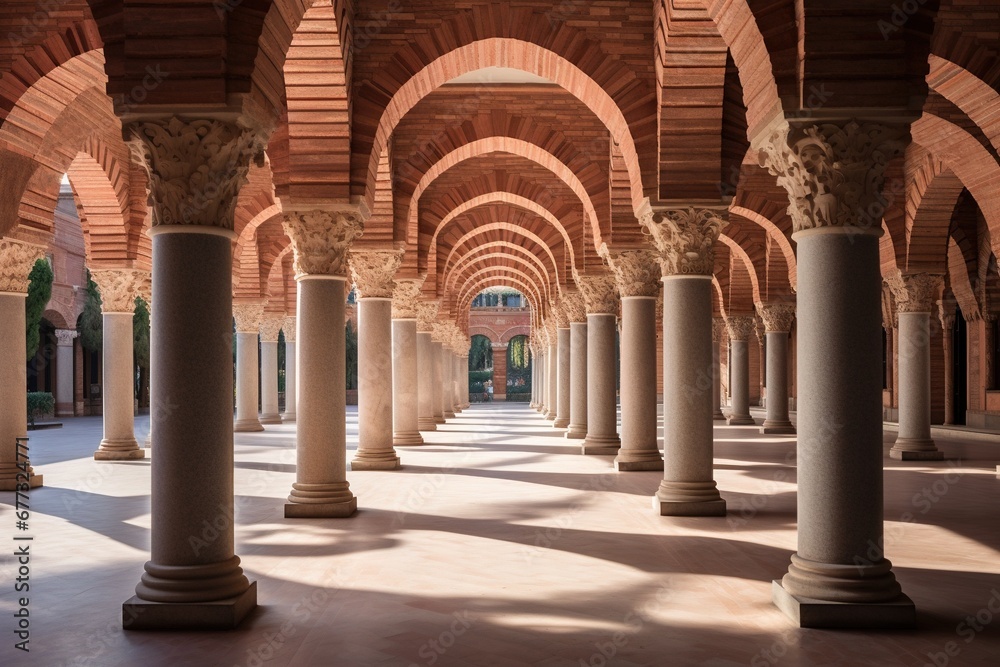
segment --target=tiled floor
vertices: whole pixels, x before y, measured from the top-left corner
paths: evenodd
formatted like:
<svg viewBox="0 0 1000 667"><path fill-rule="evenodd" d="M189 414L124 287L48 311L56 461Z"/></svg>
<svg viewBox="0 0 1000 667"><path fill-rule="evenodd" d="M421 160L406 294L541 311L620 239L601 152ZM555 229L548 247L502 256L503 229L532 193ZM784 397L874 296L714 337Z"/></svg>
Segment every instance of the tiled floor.
<svg viewBox="0 0 1000 667"><path fill-rule="evenodd" d="M792 627L770 603L770 581L784 572L795 543L795 470L783 464L794 440L760 436L752 427L716 427L716 477L730 510L728 518L659 518L650 507L659 473L614 473L608 457L580 457L577 447L526 407L495 405L470 409L428 437L428 445L400 450L404 470L349 473L361 510L348 520L285 520L281 508L294 476L293 426L281 425L259 434L239 434L236 441L237 552L259 588L260 609L237 631L229 633L124 633L120 628L120 604L131 596L147 556L149 537L149 462L97 463L90 459L102 432L100 418L69 419L62 430L32 432L32 460L47 484L32 492L31 654L12 649L14 560L7 554L1 564L0 665L396 665L664 665L1000 665L1000 615L987 611L992 596L1000 609L1000 483L995 472L1000 444L943 442L945 453L962 459L930 464L885 461L887 550L904 589L918 604L920 629L910 632L803 631ZM0 534L8 545L13 532L12 494L1 494ZM349 414L350 448L356 444L356 413ZM960 625L980 611L982 625Z"/></svg>

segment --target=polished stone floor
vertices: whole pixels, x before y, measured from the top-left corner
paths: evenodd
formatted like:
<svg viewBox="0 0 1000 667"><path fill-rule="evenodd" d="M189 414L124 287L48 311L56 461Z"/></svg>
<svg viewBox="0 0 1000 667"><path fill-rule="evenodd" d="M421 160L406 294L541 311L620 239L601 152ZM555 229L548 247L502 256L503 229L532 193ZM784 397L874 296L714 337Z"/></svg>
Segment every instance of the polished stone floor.
<svg viewBox="0 0 1000 667"><path fill-rule="evenodd" d="M614 473L608 457L587 457L526 406L475 406L427 437L428 445L401 450L402 471L349 473L361 510L348 520L285 520L281 510L294 475L293 425L236 436L237 552L259 588L260 607L239 630L229 633L123 633L119 607L132 593L149 550L149 462L99 463L90 458L102 434L100 418L68 419L63 429L31 432L32 459L47 485L32 492L31 653L13 650L13 557L0 560L0 664L133 666L176 665L449 665L473 666L694 665L1000 665L1000 617L988 608L1000 609L1000 442L944 442L941 447L954 460L932 463L885 461L887 550L904 589L918 604L919 629L907 633L796 630L770 603L770 580L784 572L795 542L794 440L760 435L751 427L716 426L716 477L730 510L728 518L664 518L653 513L650 500L660 473ZM0 494L0 534L9 546L13 532L12 494ZM357 445L356 412L348 414L350 449ZM144 435L147 420L139 417L136 430Z"/></svg>

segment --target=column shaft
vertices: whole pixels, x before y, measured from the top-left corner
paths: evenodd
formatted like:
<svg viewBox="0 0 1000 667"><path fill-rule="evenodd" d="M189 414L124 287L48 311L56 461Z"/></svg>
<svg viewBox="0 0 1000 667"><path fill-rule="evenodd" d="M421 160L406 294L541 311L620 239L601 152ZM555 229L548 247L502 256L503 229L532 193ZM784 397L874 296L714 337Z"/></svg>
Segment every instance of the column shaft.
<svg viewBox="0 0 1000 667"><path fill-rule="evenodd" d="M440 424L445 423L444 406L445 395L443 385L442 363L443 353L443 347L442 343L432 340L433 353L432 357L433 361L433 414L435 423Z"/></svg>
<svg viewBox="0 0 1000 667"><path fill-rule="evenodd" d="M587 314L587 332L588 336L587 349L587 434L582 446L582 454L617 454L621 444L617 430L616 362L615 353L616 316L612 314Z"/></svg>
<svg viewBox="0 0 1000 667"><path fill-rule="evenodd" d="M16 466L25 460L17 457L17 438L27 439L27 411L26 384L25 293L0 293L0 439L0 491L15 491L20 480L16 479L21 470ZM42 486L42 475L30 474L30 487Z"/></svg>
<svg viewBox="0 0 1000 667"><path fill-rule="evenodd" d="M103 413L104 435L99 447L93 456L97 460L127 460L144 458L146 452L139 448L134 433L133 334L133 313L109 312L103 314Z"/></svg>
<svg viewBox="0 0 1000 667"><path fill-rule="evenodd" d="M898 314L899 322L899 425L898 437L890 451L890 457L899 460L943 460L943 453L936 448L930 432L931 414L931 397L929 312L903 312Z"/></svg>
<svg viewBox="0 0 1000 667"><path fill-rule="evenodd" d="M725 421L726 418L721 409L722 405L721 378L720 342L713 339L712 350L712 389L713 421Z"/></svg>
<svg viewBox="0 0 1000 667"><path fill-rule="evenodd" d="M393 319L392 324L392 367L393 389L392 396L393 414L393 444L398 445L423 445L423 439L419 432L418 361L416 319Z"/></svg>
<svg viewBox="0 0 1000 667"><path fill-rule="evenodd" d="M352 470L387 470L399 468L399 458L393 448L393 409L392 382L387 381L393 372L391 298L363 297L358 301L359 315L358 360L359 383L358 404L359 444L355 458L351 462Z"/></svg>
<svg viewBox="0 0 1000 667"><path fill-rule="evenodd" d="M558 377L557 388L557 404L556 417L553 423L554 428L566 428L570 422L571 396L571 332L569 328L559 328L557 332L557 344L558 354L557 373Z"/></svg>
<svg viewBox="0 0 1000 667"><path fill-rule="evenodd" d="M766 351L766 378L767 388L766 417L761 429L761 434L795 434L795 429L789 419L788 396L788 346L789 336L788 332L769 331L765 333L767 342Z"/></svg>
<svg viewBox="0 0 1000 667"><path fill-rule="evenodd" d="M66 332L72 335L66 336L67 342L60 340L56 350L56 369L55 416L60 417L69 417L74 416L74 351L73 342L76 332Z"/></svg>
<svg viewBox="0 0 1000 667"><path fill-rule="evenodd" d="M555 339L549 345L547 351L547 383L546 409L545 418L552 421L556 420L558 408L558 345Z"/></svg>
<svg viewBox="0 0 1000 667"><path fill-rule="evenodd" d="M259 418L260 424L277 424L282 422L278 405L278 374L277 341L262 341L260 342L261 392L261 413Z"/></svg>
<svg viewBox="0 0 1000 667"><path fill-rule="evenodd" d="M441 371L442 375L441 382L443 393L443 415L446 420L456 416L454 409L455 401L453 374L452 352L447 348L442 345L441 354Z"/></svg>
<svg viewBox="0 0 1000 667"><path fill-rule="evenodd" d="M254 432L263 430L258 414L258 334L254 332L236 332L236 411L235 432Z"/></svg>
<svg viewBox="0 0 1000 667"><path fill-rule="evenodd" d="M945 401L944 414L944 425L952 425L955 423L954 406L954 345L953 340L954 336L951 326L951 322L947 322L943 330L944 376L944 397Z"/></svg>
<svg viewBox="0 0 1000 667"><path fill-rule="evenodd" d="M663 470L663 460L659 452L657 437L656 372L655 365L649 362L656 357L655 297L630 296L622 298L621 371L621 447L614 462L616 470L623 471L648 470Z"/></svg>
<svg viewBox="0 0 1000 667"><path fill-rule="evenodd" d="M417 362L418 408L418 427L420 431L436 431L434 379L434 345L430 332L417 331Z"/></svg>
<svg viewBox="0 0 1000 667"><path fill-rule="evenodd" d="M281 417L283 422L296 422L296 370L297 366L296 361L296 357L297 351L295 342L289 341L286 335L285 344L285 410Z"/></svg>
<svg viewBox="0 0 1000 667"><path fill-rule="evenodd" d="M570 421L565 437L573 439L581 439L586 437L587 433L587 349L588 327L586 322L571 322L570 327L570 352L571 360L570 377L571 393Z"/></svg>
<svg viewBox="0 0 1000 667"><path fill-rule="evenodd" d="M749 349L747 340L730 340L731 346L732 412L728 420L728 425L753 425L754 421L749 412Z"/></svg>

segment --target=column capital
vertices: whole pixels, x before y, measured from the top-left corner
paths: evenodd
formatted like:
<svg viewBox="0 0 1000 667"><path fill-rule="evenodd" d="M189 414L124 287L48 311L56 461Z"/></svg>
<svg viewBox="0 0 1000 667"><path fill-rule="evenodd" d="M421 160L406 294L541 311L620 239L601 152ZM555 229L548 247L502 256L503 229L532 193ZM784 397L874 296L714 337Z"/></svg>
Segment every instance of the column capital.
<svg viewBox="0 0 1000 667"><path fill-rule="evenodd" d="M144 272L144 277L140 282L137 288L137 295L143 299L149 309L152 307L152 276L151 272Z"/></svg>
<svg viewBox="0 0 1000 667"><path fill-rule="evenodd" d="M660 293L662 272L659 254L650 249L611 250L603 243L598 254L609 264L615 276L618 288L622 298L629 297L655 297Z"/></svg>
<svg viewBox="0 0 1000 667"><path fill-rule="evenodd" d="M790 331L795 315L795 311L796 307L794 303L781 303L774 302L770 303L757 303L756 308L759 315L763 321L765 333L778 332L786 333Z"/></svg>
<svg viewBox="0 0 1000 667"><path fill-rule="evenodd" d="M394 277L401 264L403 253L403 249L351 249L349 256L349 262L352 279L358 291L358 298L392 298L396 285Z"/></svg>
<svg viewBox="0 0 1000 667"><path fill-rule="evenodd" d="M898 313L931 313L935 311L935 303L940 298L944 285L944 276L925 273L905 274L897 270L885 278L885 282L892 292Z"/></svg>
<svg viewBox="0 0 1000 667"><path fill-rule="evenodd" d="M581 292L577 291L566 291L563 295L563 305L564 311L570 323L586 323L587 319L587 313L585 300Z"/></svg>
<svg viewBox="0 0 1000 667"><path fill-rule="evenodd" d="M416 302L417 331L424 333L433 333L434 330L435 320L439 307L439 302L430 300L425 300Z"/></svg>
<svg viewBox="0 0 1000 667"><path fill-rule="evenodd" d="M29 275L36 261L43 258L45 249L41 246L26 243L9 238L1 238L0 243L0 292L27 293L29 284Z"/></svg>
<svg viewBox="0 0 1000 667"><path fill-rule="evenodd" d="M886 207L882 195L886 168L891 159L902 154L909 142L909 125L901 123L887 124L852 119L832 122L797 121L782 119L765 130L751 142L760 165L768 170L788 193L791 204L789 211L795 232L824 227L853 228L881 233L881 220Z"/></svg>
<svg viewBox="0 0 1000 667"><path fill-rule="evenodd" d="M139 295L143 284L148 278L148 272L131 269L93 269L91 273L91 277L98 287L102 303L102 313L134 313L135 299Z"/></svg>
<svg viewBox="0 0 1000 667"><path fill-rule="evenodd" d="M619 300L616 282L614 276L608 273L589 275L579 275L574 269L574 279L577 284L584 299L587 314L609 314L613 315L617 314Z"/></svg>
<svg viewBox="0 0 1000 667"><path fill-rule="evenodd" d="M263 343L277 343L284 321L284 316L267 314L262 317L259 328L260 340Z"/></svg>
<svg viewBox="0 0 1000 667"><path fill-rule="evenodd" d="M725 333L727 332L726 321L724 317L712 317L712 338L713 342L721 342Z"/></svg>
<svg viewBox="0 0 1000 667"><path fill-rule="evenodd" d="M134 160L144 168L149 178L149 193L153 227L165 225L182 225L216 227L234 230L234 214L239 191L246 182L251 159L262 167L267 137L263 132L243 127L235 122L213 119L186 120L173 116L168 118L145 119L127 123L123 130Z"/></svg>
<svg viewBox="0 0 1000 667"><path fill-rule="evenodd" d="M420 293L424 278L416 279L403 279L395 281L392 296L391 315L392 319L417 319Z"/></svg>
<svg viewBox="0 0 1000 667"><path fill-rule="evenodd" d="M283 213L283 229L292 242L294 257L294 268L296 276L313 275L347 276L347 254L352 242L363 233L364 223L360 208L346 205L342 207L332 207L328 210L288 211Z"/></svg>
<svg viewBox="0 0 1000 667"><path fill-rule="evenodd" d="M247 333L258 334L261 326L265 304L261 301L259 302L239 302L233 303L232 309L237 333Z"/></svg>
<svg viewBox="0 0 1000 667"><path fill-rule="evenodd" d="M57 339L57 346L62 347L68 347L73 345L73 340L78 337L79 333L75 330L69 329L55 329L55 335Z"/></svg>
<svg viewBox="0 0 1000 667"><path fill-rule="evenodd" d="M752 315L732 315L726 318L726 323L729 337L731 341L748 341L750 335L754 332L755 322L755 317Z"/></svg>
<svg viewBox="0 0 1000 667"><path fill-rule="evenodd" d="M726 222L728 211L725 207L651 207L640 216L640 223L644 233L650 237L659 254L662 276L685 275L698 275L711 276L714 271L714 253L713 246Z"/></svg>
<svg viewBox="0 0 1000 667"><path fill-rule="evenodd" d="M937 300L938 316L941 323L944 334L950 334L953 329L956 320L955 305L949 301Z"/></svg>
<svg viewBox="0 0 1000 667"><path fill-rule="evenodd" d="M564 329L569 328L569 319L565 304L561 297L556 301L554 301L550 304L551 308L551 317L554 321L557 329Z"/></svg>
<svg viewBox="0 0 1000 667"><path fill-rule="evenodd" d="M295 316L286 316L282 322L281 330L283 331L286 344L287 343L296 343L296 331L297 321Z"/></svg>

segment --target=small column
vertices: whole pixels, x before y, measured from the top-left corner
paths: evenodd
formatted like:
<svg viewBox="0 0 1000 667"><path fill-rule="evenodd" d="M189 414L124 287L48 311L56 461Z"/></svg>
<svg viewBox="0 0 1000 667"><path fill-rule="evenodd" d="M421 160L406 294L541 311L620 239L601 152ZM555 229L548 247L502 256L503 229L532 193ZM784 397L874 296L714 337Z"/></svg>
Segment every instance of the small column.
<svg viewBox="0 0 1000 667"><path fill-rule="evenodd" d="M944 276L925 274L897 274L888 277L887 281L894 294L899 318L899 429L897 438L889 453L891 458L899 460L942 460L945 456L937 448L931 436L930 318L944 285Z"/></svg>
<svg viewBox="0 0 1000 667"><path fill-rule="evenodd" d="M554 428L567 428L570 421L571 395L571 344L569 322L561 307L557 318L557 348L558 352L557 369L557 402L556 417L552 424Z"/></svg>
<svg viewBox="0 0 1000 667"><path fill-rule="evenodd" d="M437 429L435 415L434 366L434 347L432 335L435 319L438 308L438 303L431 301L421 301L416 303L417 313L417 357L418 399L418 427L420 431L433 431Z"/></svg>
<svg viewBox="0 0 1000 667"><path fill-rule="evenodd" d="M442 383L443 416L447 419L452 419L456 417L454 409L455 403L452 363L452 353L447 338L441 342L441 357L442 365L441 369L442 377Z"/></svg>
<svg viewBox="0 0 1000 667"><path fill-rule="evenodd" d="M547 333L544 329L540 329L540 337L538 345L539 349L538 358L538 369L539 379L537 411L544 417L547 412L547 407L546 405L548 393L547 380L548 382L547 371L548 367L547 352L548 347L547 342Z"/></svg>
<svg viewBox="0 0 1000 667"><path fill-rule="evenodd" d="M290 316L283 319L282 330L284 335L285 353L285 410L281 417L282 422L296 422L296 317Z"/></svg>
<svg viewBox="0 0 1000 667"><path fill-rule="evenodd" d="M546 352L546 411L544 415L547 420L552 421L556 419L558 411L558 331L554 316L550 314L550 320L546 325L548 345Z"/></svg>
<svg viewBox="0 0 1000 667"><path fill-rule="evenodd" d="M587 386L587 349L588 335L586 306L582 294L578 292L571 292L563 299L570 324L570 393L571 397L570 420L565 437L569 439L584 439L587 434L587 403L588 399Z"/></svg>
<svg viewBox="0 0 1000 667"><path fill-rule="evenodd" d="M264 430L258 418L258 339L260 326L263 316L264 302L240 302L233 304L233 315L236 326L236 417L234 429L237 432L258 432Z"/></svg>
<svg viewBox="0 0 1000 667"><path fill-rule="evenodd" d="M759 303L757 309L764 324L766 340L766 378L767 388L766 417L761 429L761 434L795 434L795 429L789 420L788 401L788 342L795 311L794 303Z"/></svg>
<svg viewBox="0 0 1000 667"><path fill-rule="evenodd" d="M145 458L145 452L137 443L134 431L134 387L133 322L135 302L141 284L146 278L146 273L128 269L93 270L91 274L101 294L103 321L103 413L104 436L94 454L95 460L131 460Z"/></svg>
<svg viewBox="0 0 1000 667"><path fill-rule="evenodd" d="M363 228L361 215L353 208L285 213L284 228L293 245L295 274L298 284L297 309L298 385L297 389L296 476L285 509L285 518L341 518L353 515L357 508L357 501L346 478L346 359L345 322L347 253L350 244Z"/></svg>
<svg viewBox="0 0 1000 667"><path fill-rule="evenodd" d="M400 460L393 447L393 410L392 297L395 286L393 278L401 263L402 250L357 250L350 252L350 269L358 294L358 368L359 378L358 407L359 441L357 452L351 463L352 470L391 470L400 468Z"/></svg>
<svg viewBox="0 0 1000 667"><path fill-rule="evenodd" d="M282 422L278 406L278 336L284 321L284 316L266 315L262 319L260 327L260 358L261 376L260 380L261 392L261 413L259 418L260 424L278 424Z"/></svg>
<svg viewBox="0 0 1000 667"><path fill-rule="evenodd" d="M469 365L468 361L469 355L469 351L471 346L468 342L462 346L464 351L460 358L460 373L461 383L464 400L464 407L468 409L471 405L469 390Z"/></svg>
<svg viewBox="0 0 1000 667"><path fill-rule="evenodd" d="M57 329L55 333L57 341L56 362L56 372L55 413L56 417L74 417L74 340L78 335L77 331L70 329Z"/></svg>
<svg viewBox="0 0 1000 667"><path fill-rule="evenodd" d="M436 321L431 338L432 342L433 404L433 416L436 424L443 424L446 420L444 409L445 391L444 393L442 368L443 362L443 347L441 338L443 323Z"/></svg>
<svg viewBox="0 0 1000 667"><path fill-rule="evenodd" d="M29 274L36 261L44 257L45 248L6 238L0 238L0 491L16 491L25 479L19 476L27 472L29 487L34 488L42 485L43 477L34 473L22 450L18 455L17 439L27 439L26 356L26 337L25 302L29 285ZM22 471L18 464L26 466Z"/></svg>
<svg viewBox="0 0 1000 667"><path fill-rule="evenodd" d="M955 307L953 303L943 300L938 302L938 315L942 328L944 363L944 394L945 404L944 425L954 425L954 341Z"/></svg>
<svg viewBox="0 0 1000 667"><path fill-rule="evenodd" d="M653 241L660 255L664 293L663 335L664 383L664 476L652 501L654 509L663 516L724 516L727 504L720 496L713 475L713 412L710 376L712 361L712 275L714 267L713 247L722 229L725 209L691 208L652 209L640 218L640 222Z"/></svg>
<svg viewBox="0 0 1000 667"><path fill-rule="evenodd" d="M621 340L621 447L615 459L615 469L619 471L663 470L657 435L657 396L655 363L656 325L655 320L656 300L660 290L660 267L656 253L646 250L631 250L620 252L608 251L605 256L615 273L622 303Z"/></svg>
<svg viewBox="0 0 1000 667"><path fill-rule="evenodd" d="M529 347L531 359L531 398L528 406L533 409L537 409L538 370L536 345L533 334L529 339Z"/></svg>
<svg viewBox="0 0 1000 667"><path fill-rule="evenodd" d="M725 421L726 417L722 411L721 373L720 358L720 345L725 334L726 327L724 318L720 317L713 317L712 322L712 387L713 417L713 421Z"/></svg>
<svg viewBox="0 0 1000 667"><path fill-rule="evenodd" d="M417 340L417 306L422 280L397 280L392 294L392 370L393 388L392 392L393 442L394 446L408 446L421 445L424 441L419 432L418 361Z"/></svg>
<svg viewBox="0 0 1000 667"><path fill-rule="evenodd" d="M617 400L616 391L617 375L615 347L616 327L616 313L618 306L618 296L614 277L610 273L585 276L575 275L577 284L584 298L587 315L587 432L581 450L584 455L614 455L618 453L621 443L617 430Z"/></svg>
<svg viewBox="0 0 1000 667"><path fill-rule="evenodd" d="M728 425L751 425L755 423L749 412L749 338L754 328L754 317L747 315L730 315L726 320L731 349L732 412L728 420Z"/></svg>

